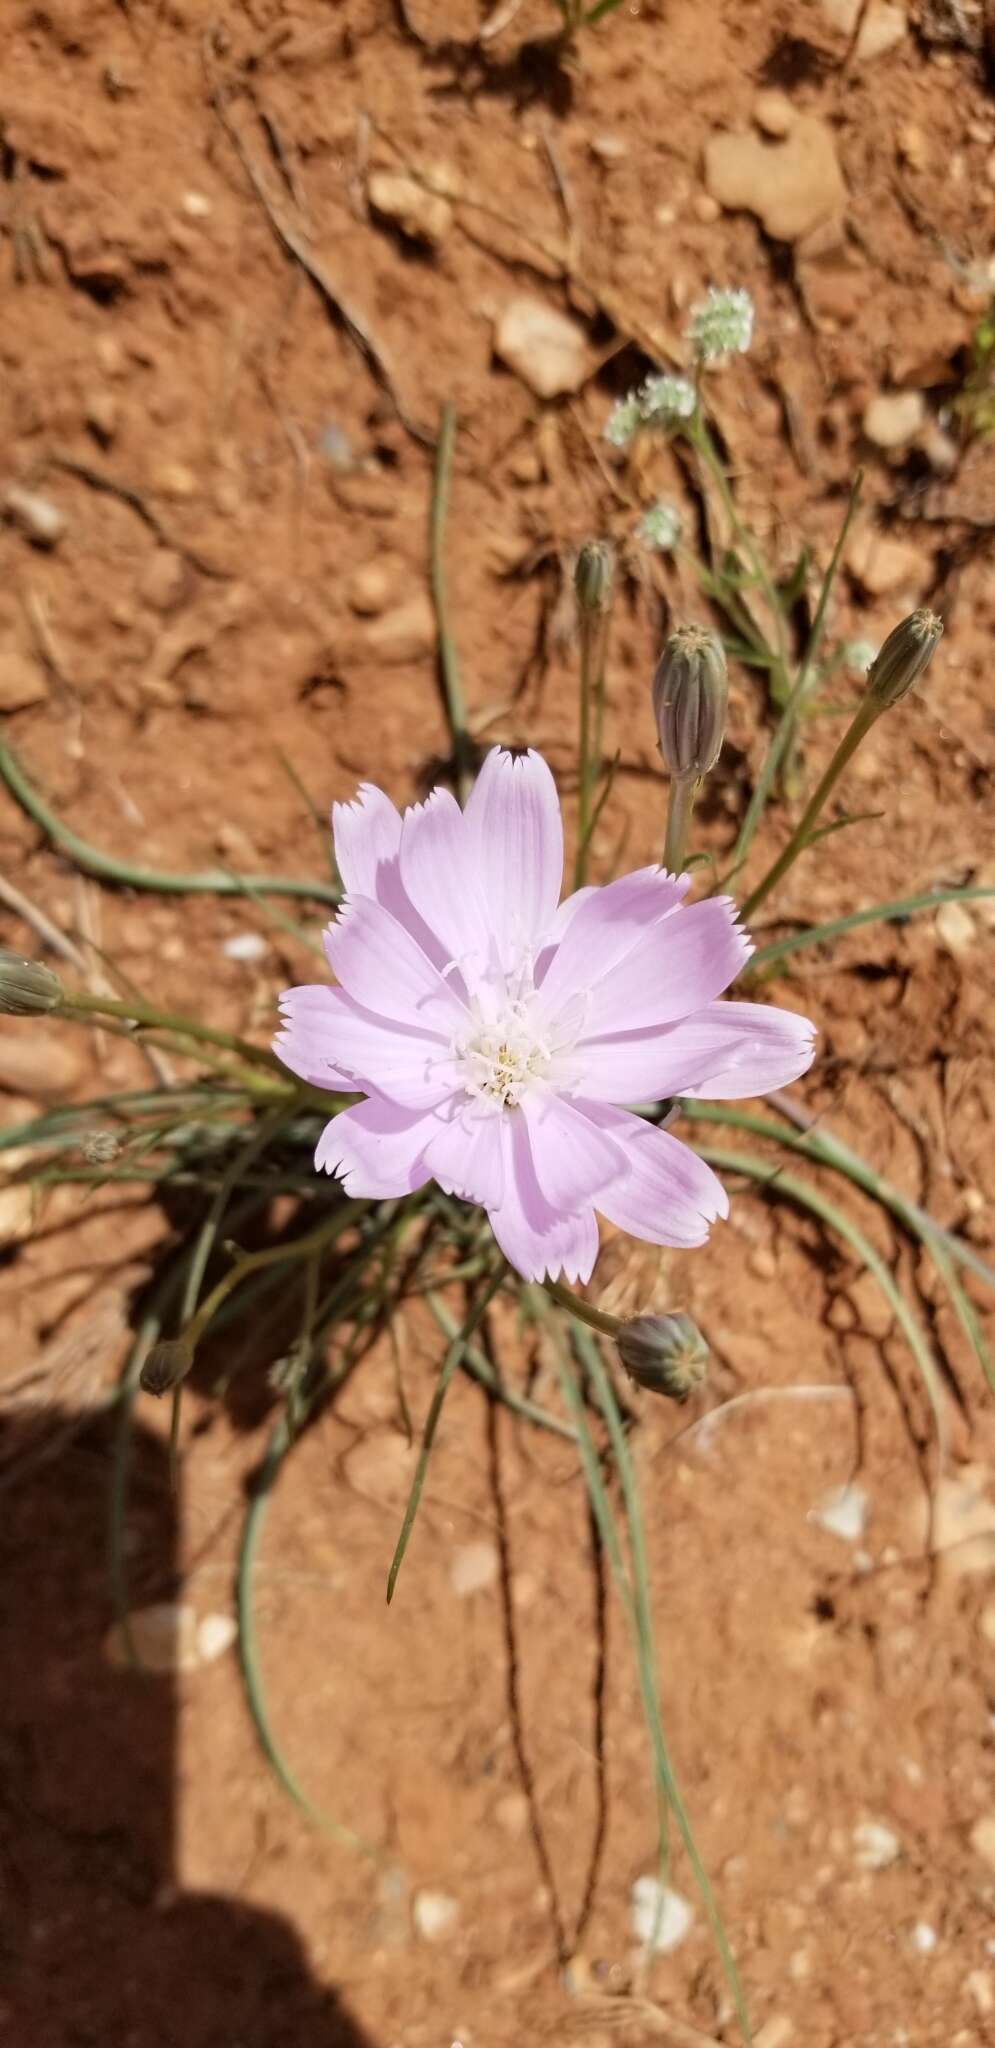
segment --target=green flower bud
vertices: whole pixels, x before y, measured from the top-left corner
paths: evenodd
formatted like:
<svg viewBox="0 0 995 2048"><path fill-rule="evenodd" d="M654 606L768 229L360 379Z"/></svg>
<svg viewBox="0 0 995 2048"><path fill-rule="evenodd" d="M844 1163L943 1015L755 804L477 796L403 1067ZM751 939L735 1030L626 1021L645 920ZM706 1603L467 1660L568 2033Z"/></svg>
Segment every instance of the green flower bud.
<svg viewBox="0 0 995 2048"><path fill-rule="evenodd" d="M652 698L661 752L671 774L677 778L692 777L698 780L709 772L717 760L723 740L728 696L728 681L725 656L719 637L708 629L694 625L679 628L667 641L653 678Z"/></svg>
<svg viewBox="0 0 995 2048"><path fill-rule="evenodd" d="M609 541L587 541L581 548L576 561L574 576L574 585L578 607L583 612L604 612L609 608L612 595L614 552Z"/></svg>
<svg viewBox="0 0 995 2048"><path fill-rule="evenodd" d="M188 1374L194 1363L194 1347L186 1336L171 1340L165 1340L154 1345L147 1356L140 1375L140 1385L145 1392L159 1396L176 1387Z"/></svg>
<svg viewBox="0 0 995 2048"><path fill-rule="evenodd" d="M51 1012L62 1002L63 988L58 975L43 963L30 960L6 949L0 949L0 1015L27 1016Z"/></svg>
<svg viewBox="0 0 995 2048"><path fill-rule="evenodd" d="M692 1318L681 1312L665 1314L643 1314L626 1321L616 1338L617 1348L623 1365L633 1380L648 1390L682 1402L704 1382L708 1359L708 1348Z"/></svg>
<svg viewBox="0 0 995 2048"><path fill-rule="evenodd" d="M941 619L929 609L920 608L904 619L887 637L869 669L867 679L869 698L880 709L888 708L900 701L925 670L944 631Z"/></svg>

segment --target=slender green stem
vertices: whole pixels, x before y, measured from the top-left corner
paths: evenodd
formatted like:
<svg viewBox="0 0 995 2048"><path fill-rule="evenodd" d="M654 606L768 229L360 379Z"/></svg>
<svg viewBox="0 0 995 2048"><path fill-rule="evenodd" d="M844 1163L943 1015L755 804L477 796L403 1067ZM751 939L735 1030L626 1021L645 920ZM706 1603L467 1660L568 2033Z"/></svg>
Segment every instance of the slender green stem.
<svg viewBox="0 0 995 2048"><path fill-rule="evenodd" d="M692 775L672 777L670 783L663 866L670 875L681 875L684 871L688 840L694 806L701 779Z"/></svg>
<svg viewBox="0 0 995 2048"><path fill-rule="evenodd" d="M508 1269L502 1258L487 1286L476 1299L460 1331L448 1347L426 1420L416 1468L400 1531L388 1575L386 1597L390 1604L417 1511L439 1420L446 1395L454 1375L461 1362L469 1341L482 1319L490 1302L504 1281Z"/></svg>
<svg viewBox="0 0 995 2048"><path fill-rule="evenodd" d="M371 1204L365 1202L343 1204L311 1231L291 1242L268 1247L239 1257L228 1273L223 1276L202 1303L184 1333L192 1345L196 1345L220 1305L249 1273L283 1262L288 1264L310 1256L314 1252L323 1251L346 1226L346 1220L353 1224Z"/></svg>
<svg viewBox="0 0 995 2048"><path fill-rule="evenodd" d="M771 669L772 691L777 702L784 703L789 691L785 629L782 603L755 539L740 514L722 463L700 408L687 427L688 439L709 468L736 539L747 559L752 572L770 607L776 640L776 660Z"/></svg>
<svg viewBox="0 0 995 2048"><path fill-rule="evenodd" d="M485 1354L472 1344L466 1344L461 1367L480 1383L494 1397L522 1419L566 1440L577 1442L576 1432L557 1417L504 1383ZM450 1341L459 1338L458 1326L434 1291L428 1288L425 1292L426 1302L443 1333ZM449 1279L454 1275L440 1276Z"/></svg>
<svg viewBox="0 0 995 2048"><path fill-rule="evenodd" d="M947 902L966 902L995 899L995 887L980 886L931 890L855 912L758 947L749 963L748 972L753 973L760 966L768 967L807 947L824 943L851 930L876 922L907 918L919 912L935 908Z"/></svg>
<svg viewBox="0 0 995 2048"><path fill-rule="evenodd" d="M448 400L443 406L437 444L430 513L430 584L437 625L439 666L447 715L452 741L457 784L460 797L465 800L472 783L472 748L468 731L456 647L449 627L445 567L445 539L451 469L457 422L454 405Z"/></svg>
<svg viewBox="0 0 995 2048"><path fill-rule="evenodd" d="M575 1347L604 1417L625 1506L632 1562L628 1612L636 1651L645 1716L649 1727L658 1782L669 1808L673 1812L711 1928L736 2008L737 2019L744 2041L749 2045L753 2039L741 1982L706 1870L703 1865L669 1752L660 1707L648 1561L635 1471L615 1393L596 1344L583 1329L572 1333ZM614 1571L617 1551L607 1553Z"/></svg>
<svg viewBox="0 0 995 2048"><path fill-rule="evenodd" d="M864 474L859 471L853 485L841 529L824 578L816 611L804 656L766 755L736 842L731 873L742 865L751 844L782 763L788 752L821 641L829 598L852 521L858 507Z"/></svg>
<svg viewBox="0 0 995 2048"><path fill-rule="evenodd" d="M701 1146L696 1148L706 1162L727 1172L738 1173L769 1185L772 1193L783 1196L817 1215L840 1235L877 1280L896 1319L900 1325L919 1368L933 1414L941 1463L945 1456L947 1434L940 1377L926 1337L900 1291L891 1272L862 1230L820 1191L765 1160L723 1148Z"/></svg>
<svg viewBox="0 0 995 2048"><path fill-rule="evenodd" d="M591 839L596 821L594 793L601 770L605 671L610 613L607 605L589 607L581 605L578 614L579 648L579 756L577 845L574 868L574 888L584 887Z"/></svg>
<svg viewBox="0 0 995 2048"><path fill-rule="evenodd" d="M54 1014L86 1020L108 1017L122 1020L126 1024L168 1031L196 1042L216 1046L235 1053L241 1058L275 1072L292 1087L286 1070L269 1049L256 1046L236 1035L223 1032L186 1017L163 1011L144 1002L76 991L66 991Z"/></svg>
<svg viewBox="0 0 995 2048"><path fill-rule="evenodd" d="M542 1284L544 1290L557 1305L563 1308L578 1322L597 1332L614 1340L623 1326L623 1320L607 1312L597 1309L560 1282L547 1279Z"/></svg>
<svg viewBox="0 0 995 2048"><path fill-rule="evenodd" d="M58 818L37 792L10 748L0 741L0 775L23 810L36 822L55 846L85 872L110 883L163 894L282 895L338 905L342 893L330 885L305 879L259 876L245 877L223 870L183 873L168 872L124 862L90 845Z"/></svg>
<svg viewBox="0 0 995 2048"><path fill-rule="evenodd" d="M880 708L867 695L860 704L848 729L841 739L794 832L767 873L748 896L741 909L742 919L747 921L787 872L809 843L813 828L828 797L860 744L880 714Z"/></svg>

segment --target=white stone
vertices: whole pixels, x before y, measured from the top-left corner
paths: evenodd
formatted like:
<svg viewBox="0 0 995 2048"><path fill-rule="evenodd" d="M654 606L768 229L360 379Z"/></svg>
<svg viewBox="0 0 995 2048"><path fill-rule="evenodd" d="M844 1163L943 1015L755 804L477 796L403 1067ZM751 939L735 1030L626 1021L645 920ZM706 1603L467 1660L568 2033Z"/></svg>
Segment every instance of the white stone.
<svg viewBox="0 0 995 2048"><path fill-rule="evenodd" d="M13 484L4 494L3 505L7 514L33 542L42 547L54 547L65 534L67 521L64 514L49 498Z"/></svg>
<svg viewBox="0 0 995 2048"><path fill-rule="evenodd" d="M449 1578L451 1589L457 1597L465 1598L493 1586L498 1579L500 1563L498 1550L493 1543L482 1540L464 1545L455 1550L450 1561Z"/></svg>
<svg viewBox="0 0 995 2048"><path fill-rule="evenodd" d="M799 115L783 141L768 142L751 133L717 133L707 140L704 158L705 181L708 192L725 210L747 210L756 214L773 240L796 242L827 221L838 220L845 208L847 196L832 128L816 115Z"/></svg>
<svg viewBox="0 0 995 2048"><path fill-rule="evenodd" d="M430 191L413 179L401 173L377 170L369 177L368 192L370 203L376 212L395 223L410 239L438 246L446 237L452 224L452 209L447 199L440 194Z"/></svg>
<svg viewBox="0 0 995 2048"><path fill-rule="evenodd" d="M261 935L252 931L235 934L223 942L222 951L227 959L248 964L256 963L264 958L268 949L267 940Z"/></svg>
<svg viewBox="0 0 995 2048"><path fill-rule="evenodd" d="M670 1888L662 1885L657 1875L645 1874L634 1882L631 1892L631 1925L636 1938L644 1945L651 1945L655 1953L668 1953L676 1949L686 1937L693 1923L693 1911L688 1901Z"/></svg>
<svg viewBox="0 0 995 2048"><path fill-rule="evenodd" d="M810 1512L809 1520L845 1541L853 1543L859 1541L865 1530L869 1504L867 1493L858 1484L849 1484L835 1490Z"/></svg>
<svg viewBox="0 0 995 2048"><path fill-rule="evenodd" d="M455 1924L459 1914L459 1905L455 1898L441 1890L421 1889L413 1895L412 1912L415 1928L421 1938L429 1942L440 1941Z"/></svg>
<svg viewBox="0 0 995 2048"><path fill-rule="evenodd" d="M542 399L579 390L592 365L585 335L577 323L539 299L524 295L508 301L499 314L494 331L494 349L499 358L510 368Z"/></svg>
<svg viewBox="0 0 995 2048"><path fill-rule="evenodd" d="M105 1640L105 1654L109 1663L116 1668L129 1668L132 1664L127 1638L129 1633L139 1665L146 1670L157 1673L172 1673L193 1670L199 1662L196 1613L191 1606L171 1603L156 1603L145 1608L134 1610L128 1615L128 1630L120 1623L114 1623Z"/></svg>
<svg viewBox="0 0 995 2048"><path fill-rule="evenodd" d="M878 1871L887 1868L897 1860L901 1853L901 1845L899 1839L891 1829L881 1822L870 1820L857 1824L852 1831L856 1863L860 1869L867 1871Z"/></svg>
<svg viewBox="0 0 995 2048"><path fill-rule="evenodd" d="M915 390L877 393L867 405L863 418L863 431L868 440L883 450L893 450L904 446L914 438L923 425L926 409L922 393Z"/></svg>
<svg viewBox="0 0 995 2048"><path fill-rule="evenodd" d="M854 55L858 63L870 62L895 48L907 35L908 21L905 8L891 0L872 0L864 13ZM829 25L850 40L860 18L863 0L820 0L821 9Z"/></svg>
<svg viewBox="0 0 995 2048"><path fill-rule="evenodd" d="M235 1643L238 1633L238 1625L234 1616L224 1613L213 1613L202 1617L197 1629L197 1649L200 1663L210 1663L224 1655Z"/></svg>
<svg viewBox="0 0 995 2048"><path fill-rule="evenodd" d="M955 956L965 953L974 944L977 935L974 921L968 909L956 902L947 902L937 910L935 922L937 937L948 952Z"/></svg>
<svg viewBox="0 0 995 2048"><path fill-rule="evenodd" d="M931 1954L935 1950L938 1940L937 1930L930 1923L922 1922L917 1922L913 1928L911 1937L913 1945L917 1952L923 1955Z"/></svg>

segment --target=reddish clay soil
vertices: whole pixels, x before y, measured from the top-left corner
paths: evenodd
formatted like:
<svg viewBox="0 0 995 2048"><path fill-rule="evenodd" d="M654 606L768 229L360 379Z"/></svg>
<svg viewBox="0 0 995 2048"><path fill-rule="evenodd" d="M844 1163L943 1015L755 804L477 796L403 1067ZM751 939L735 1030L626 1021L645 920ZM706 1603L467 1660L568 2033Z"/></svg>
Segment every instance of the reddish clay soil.
<svg viewBox="0 0 995 2048"><path fill-rule="evenodd" d="M704 542L694 481L662 447L634 474L599 439L610 402L681 334L687 307L710 281L749 285L758 305L755 349L714 379L715 409L740 502L780 569L806 544L824 566L861 460L868 504L831 605L829 637L879 639L917 601L943 611L947 638L923 686L865 745L849 793L867 819L797 867L763 920L821 920L890 896L995 878L991 445L943 432L990 289L995 122L980 9L929 0L886 54L861 61L820 1L642 0L558 55L552 0L524 0L484 43L477 1L6 0L2 76L0 489L42 494L65 523L48 548L12 508L0 526L0 691L8 736L53 807L91 842L148 866L305 872L323 857L294 775L322 810L365 777L410 800L447 750L425 569L433 440L447 399L460 415L448 538L450 604L474 735L542 746L575 805L575 660L563 602L573 550L590 533L630 534L639 502L670 494ZM261 1758L234 1654L170 1679L111 1670L105 1534L114 1434L96 1412L121 1360L132 1301L171 1225L143 1191L86 1198L67 1188L5 1253L4 1682L0 1737L0 2040L37 2048L516 2048L527 2042L732 2042L736 2028L703 1911L674 1953L640 1965L629 1891L654 1864L655 1817L635 1671L616 1606L600 1581L574 1452L455 1386L394 1607L383 1586L413 1460L398 1417L394 1358L378 1350L297 1450L269 1507L255 1586L260 1653L274 1729L311 1803L376 1846L375 1862L306 1821ZM745 1983L758 2048L971 2048L995 2037L995 1410L935 1278L871 1204L825 1183L892 1265L943 1356L949 1449L933 1561L924 1556L928 1411L909 1351L837 1236L747 1186L708 1249L693 1258L605 1246L593 1292L689 1307L713 1346L709 1388L684 1412L642 1402L636 1434L672 1751ZM932 913L801 954L770 990L818 1021L822 1047L803 1099L904 1189L992 1256L992 920L980 905L952 943ZM309 955L250 902L140 895L81 879L6 796L0 814L2 873L100 965L100 948L151 994L264 1040L280 986L310 977ZM170 1495L161 1410L143 1406L125 1531L131 1605L181 1598L203 1615L229 1612L240 1516L275 1413L262 1366L226 1405L206 1378L185 1405L180 1495ZM703 615L688 568L634 560L615 615L606 738L620 771L595 849L598 872L658 857L663 809L646 685L667 619ZM705 192L704 148L717 130L750 132L760 91L826 123L846 185L841 224L788 245ZM137 1085L145 1069L120 1039L9 1027L25 1066L2 1100L8 1123L51 1095ZM578 320L592 369L575 396L544 403L492 354L493 321L522 292ZM728 850L761 757L770 714L756 673L734 670L729 739L702 813L705 839ZM413 243L367 203L370 176L407 167L453 196L439 244ZM399 1355L413 1415L424 1415L440 1353L435 1325L406 1309ZM922 397L914 438L886 452L864 438L866 406L893 389ZM524 1356L510 1313L495 1318L506 1372L555 1406L549 1362ZM856 1479L869 1509L856 1543L820 1526L811 1510ZM720 1399L803 1383L826 1394L751 1400L684 1435ZM426 1890L456 1902L434 1941L417 1931L412 1904ZM828 757L837 719L805 728L806 772ZM784 838L790 805L772 809L753 872ZM221 950L247 931L266 939L251 965ZM37 950L30 925L4 911L5 942ZM671 1881L694 1896L679 1852Z"/></svg>

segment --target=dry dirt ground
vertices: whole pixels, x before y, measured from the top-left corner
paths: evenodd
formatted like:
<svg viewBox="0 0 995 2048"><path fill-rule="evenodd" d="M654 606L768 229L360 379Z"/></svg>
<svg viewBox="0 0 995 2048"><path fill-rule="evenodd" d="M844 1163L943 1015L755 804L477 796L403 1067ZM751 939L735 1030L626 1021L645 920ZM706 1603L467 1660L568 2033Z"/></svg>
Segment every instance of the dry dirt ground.
<svg viewBox="0 0 995 2048"><path fill-rule="evenodd" d="M830 0L640 0L562 53L552 0L482 12L474 0L5 0L0 78L0 699L8 735L50 801L89 841L154 867L307 870L322 856L291 768L321 809L370 776L403 801L423 789L446 745L425 566L433 439L447 399L460 415L448 540L450 601L474 733L545 748L574 806L575 662L561 598L573 548L589 533L631 534L639 503L665 491L704 543L693 483L665 448L634 473L599 438L612 397L679 342L687 307L710 281L748 285L758 304L755 349L713 381L716 414L741 505L780 568L806 543L824 565L857 463L867 464L866 505L833 600L829 637L874 641L915 601L943 610L947 637L924 685L867 743L852 784L867 820L797 868L765 918L814 920L929 887L995 880L991 448L951 412L991 288L995 114L983 11L969 0L869 7L858 47ZM82 1200L64 1189L4 1259L4 1371L14 1381L1 1529L5 1630L0 1737L0 2039L22 2048L504 2048L531 2042L731 2042L736 2032L702 1910L678 1948L642 1969L630 1926L632 1882L653 1868L655 1821L635 1675L616 1609L600 1584L574 1454L455 1387L395 1607L385 1612L383 1582L411 1469L389 1356L375 1355L296 1453L269 1511L256 1583L260 1650L274 1726L310 1801L379 1849L376 1862L308 1824L273 1780L252 1734L235 1656L144 1681L109 1667L105 1534L112 1434L88 1417L118 1362L131 1298L168 1226L144 1195ZM637 1436L672 1750L743 1976L759 2048L976 2048L995 2032L995 1415L934 1280L873 1209L836 1188L918 1303L945 1362L950 1450L933 1563L924 1560L926 1406L906 1346L837 1237L747 1188L704 1254L642 1263L609 1246L595 1283L689 1306L712 1342L710 1388L681 1416L645 1404ZM818 1020L822 1053L802 1095L899 1185L991 1254L995 1176L990 1055L992 919L876 925L799 958L771 991ZM252 903L140 895L85 882L5 797L0 815L2 873L99 964L102 949L150 993L263 1039L279 987L308 976L306 955ZM132 1605L181 1598L201 1616L230 1614L236 1533L273 1400L261 1369L226 1406L204 1385L185 1408L180 1497L169 1494L160 1411L144 1409L125 1536ZM615 621L606 739L621 764L596 863L656 857L662 817L646 682L667 618L701 614L689 567L633 557ZM137 1084L137 1056L119 1041L11 1028L4 1035L5 1120L54 1094ZM573 319L587 359L575 392L545 400L494 356L495 321L522 294ZM727 849L760 759L769 712L756 674L735 670L729 741L704 810L704 835ZM792 156L758 214L707 189L708 144L720 133ZM423 1415L439 1356L435 1326L407 1314L401 1356L412 1410ZM428 242L370 203L383 172L410 176ZM834 1490L856 1478L868 1509L857 1541L811 1519ZM680 1434L721 1397L802 1383L836 1391L742 1403L713 1428ZM497 1329L509 1375L526 1370L508 1318ZM810 768L839 728L829 719L806 729ZM868 406L902 396L896 444ZM773 809L756 867L785 834L785 804ZM5 911L6 942L35 950L36 933ZM263 940L249 962L222 949L246 933Z"/></svg>

